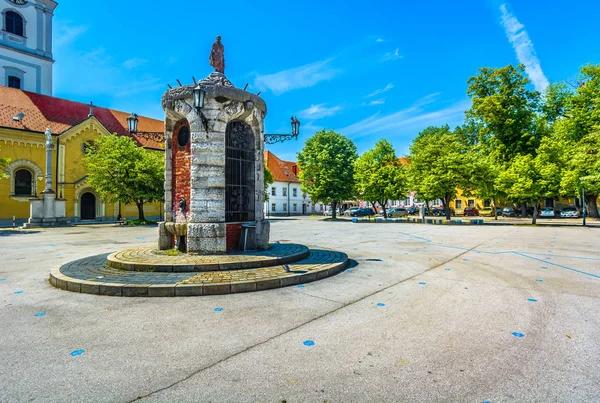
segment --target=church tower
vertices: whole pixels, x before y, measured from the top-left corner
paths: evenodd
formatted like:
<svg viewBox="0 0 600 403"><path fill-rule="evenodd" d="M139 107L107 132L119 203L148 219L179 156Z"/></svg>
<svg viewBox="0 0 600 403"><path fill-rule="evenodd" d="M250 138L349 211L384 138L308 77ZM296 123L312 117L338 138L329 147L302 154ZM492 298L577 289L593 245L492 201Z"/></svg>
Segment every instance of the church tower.
<svg viewBox="0 0 600 403"><path fill-rule="evenodd" d="M0 0L0 28L0 85L52 96L52 70L54 62L52 52L52 24L53 12L58 3L52 0Z"/></svg>

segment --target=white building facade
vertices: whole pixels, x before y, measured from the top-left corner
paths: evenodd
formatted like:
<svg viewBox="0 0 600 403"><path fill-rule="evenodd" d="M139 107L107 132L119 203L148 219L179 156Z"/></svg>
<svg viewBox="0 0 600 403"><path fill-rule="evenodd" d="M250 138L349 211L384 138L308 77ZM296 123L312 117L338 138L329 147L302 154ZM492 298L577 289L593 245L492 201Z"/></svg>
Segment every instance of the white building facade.
<svg viewBox="0 0 600 403"><path fill-rule="evenodd" d="M54 61L52 51L52 21L57 3L52 0L0 0L0 15L1 19L0 42L0 85L46 95L52 95L52 71Z"/></svg>

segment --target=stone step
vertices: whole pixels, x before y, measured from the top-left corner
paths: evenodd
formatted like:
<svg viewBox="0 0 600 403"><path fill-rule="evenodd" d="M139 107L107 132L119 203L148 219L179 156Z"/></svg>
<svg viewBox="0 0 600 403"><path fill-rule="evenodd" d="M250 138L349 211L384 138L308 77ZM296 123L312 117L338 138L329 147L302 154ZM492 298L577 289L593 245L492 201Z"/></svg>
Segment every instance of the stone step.
<svg viewBox="0 0 600 403"><path fill-rule="evenodd" d="M254 268L206 271L193 273L187 272L170 272L130 271L114 268L106 265L107 254L93 256L70 262L51 272L50 283L55 287L69 291L101 295L139 297L163 297L211 295L258 291L306 283L332 276L344 270L348 264L348 256L340 252L322 249L310 249L307 257L289 264L276 264L271 266Z"/></svg>
<svg viewBox="0 0 600 403"><path fill-rule="evenodd" d="M305 258L309 255L309 249L303 244L279 243L271 243L269 250L259 251L236 252L220 255L179 254L172 256L168 255L163 251L159 251L154 247L142 247L126 249L110 254L107 258L107 265L116 269L147 272L201 272L259 268L292 263Z"/></svg>

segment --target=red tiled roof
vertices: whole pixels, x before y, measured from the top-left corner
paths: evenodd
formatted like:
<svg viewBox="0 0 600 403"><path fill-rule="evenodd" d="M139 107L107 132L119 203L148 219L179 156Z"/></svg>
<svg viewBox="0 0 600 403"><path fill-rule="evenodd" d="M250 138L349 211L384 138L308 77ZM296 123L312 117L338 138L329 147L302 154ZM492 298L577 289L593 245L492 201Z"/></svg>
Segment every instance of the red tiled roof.
<svg viewBox="0 0 600 403"><path fill-rule="evenodd" d="M297 176L299 174L300 170L296 162L285 161L281 160L269 151L265 151L264 154L265 163L267 167L271 172L275 181L297 183L301 183Z"/></svg>
<svg viewBox="0 0 600 403"><path fill-rule="evenodd" d="M48 126L52 129L53 134L60 134L87 119L90 109L89 105L81 103L7 87L0 86L0 127L4 127L36 132L44 133ZM126 119L131 114L105 108L94 106L93 114L106 128L109 132L124 136L132 136L140 146L156 149L162 149L164 144L154 141L145 139L129 133ZM138 132L164 132L164 121L139 116L138 127ZM16 121L12 118L22 112L25 117L20 121Z"/></svg>

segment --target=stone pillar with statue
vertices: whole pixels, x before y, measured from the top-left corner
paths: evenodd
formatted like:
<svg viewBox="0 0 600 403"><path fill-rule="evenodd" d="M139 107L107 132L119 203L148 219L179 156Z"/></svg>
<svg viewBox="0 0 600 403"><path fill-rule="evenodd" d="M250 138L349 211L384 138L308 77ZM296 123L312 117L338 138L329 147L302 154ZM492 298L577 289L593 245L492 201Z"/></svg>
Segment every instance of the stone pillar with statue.
<svg viewBox="0 0 600 403"><path fill-rule="evenodd" d="M66 201L63 199L56 199L56 194L52 189L52 154L54 147L51 128L49 127L45 131L46 165L45 188L41 193L43 198L34 198L30 199L30 217L27 223L23 224L25 228L65 226L71 225L66 218Z"/></svg>
<svg viewBox="0 0 600 403"><path fill-rule="evenodd" d="M225 76L224 49L218 36L210 54L210 64L216 70L197 83L169 89L163 96L162 103L165 115L165 222L159 224L159 249L164 250L173 248L176 242L180 251L204 254L219 254L234 250L267 249L269 244L269 222L264 219L264 179L264 120L266 113L266 104L259 96L235 87Z"/></svg>

